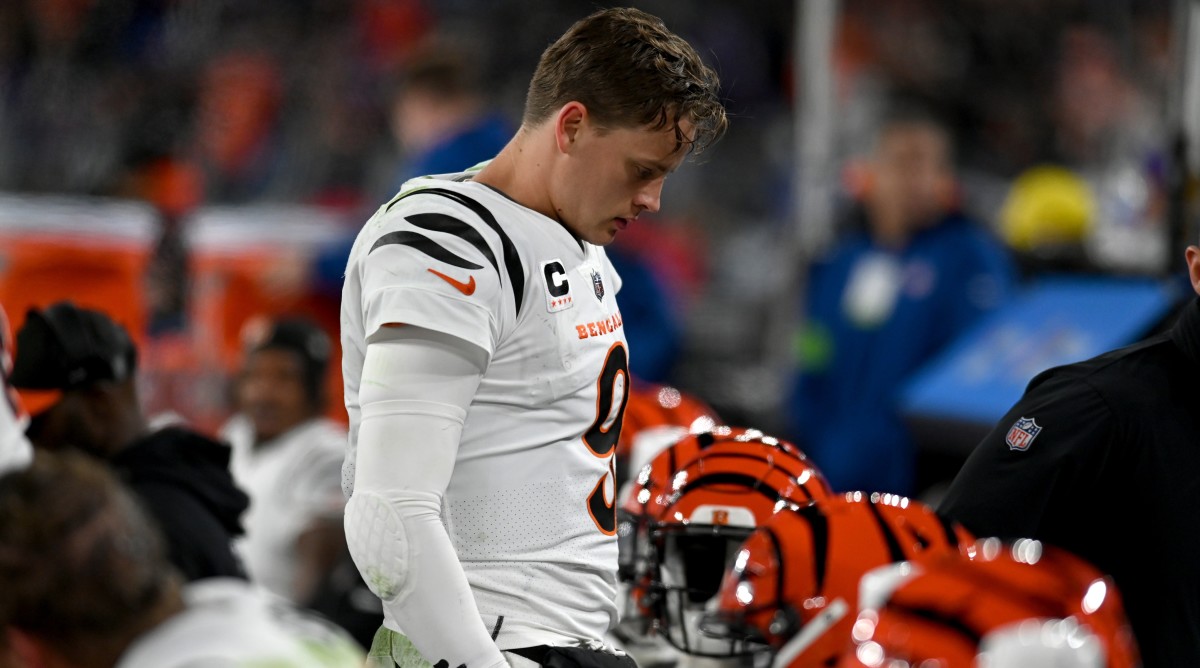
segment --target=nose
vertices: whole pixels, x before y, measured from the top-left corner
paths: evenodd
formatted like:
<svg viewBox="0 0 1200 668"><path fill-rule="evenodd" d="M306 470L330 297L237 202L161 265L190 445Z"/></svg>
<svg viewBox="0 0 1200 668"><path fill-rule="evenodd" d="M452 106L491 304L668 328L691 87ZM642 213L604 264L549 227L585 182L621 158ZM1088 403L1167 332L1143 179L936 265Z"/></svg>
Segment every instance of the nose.
<svg viewBox="0 0 1200 668"><path fill-rule="evenodd" d="M270 390L269 383L265 382L258 374L247 374L242 377L238 390L238 398L241 404L242 410L252 407L257 406L262 404L270 399Z"/></svg>
<svg viewBox="0 0 1200 668"><path fill-rule="evenodd" d="M640 212L646 211L653 213L659 211L661 200L661 193L663 185L663 179L659 178L648 183L640 189L635 196L633 202Z"/></svg>

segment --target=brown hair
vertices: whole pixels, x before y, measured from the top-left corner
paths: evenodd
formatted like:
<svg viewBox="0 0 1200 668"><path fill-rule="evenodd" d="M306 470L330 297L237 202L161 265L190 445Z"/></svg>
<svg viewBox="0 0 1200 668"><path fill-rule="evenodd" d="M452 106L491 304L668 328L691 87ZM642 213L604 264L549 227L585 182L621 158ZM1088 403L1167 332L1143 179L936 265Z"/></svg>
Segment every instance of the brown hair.
<svg viewBox="0 0 1200 668"><path fill-rule="evenodd" d="M178 594L178 579L167 560L159 534L133 499L101 464L81 454L39 452L30 468L0 476L0 630L10 626L52 643L55 651L81 665L104 662L103 656L114 660L136 636L158 620L159 611Z"/></svg>
<svg viewBox="0 0 1200 668"><path fill-rule="evenodd" d="M698 152L720 138L727 125L725 111L717 95L719 83L717 74L703 63L693 48L682 38L669 31L659 18L633 8L614 8L600 11L577 22L543 53L528 90L523 121L527 126L537 125L549 118L563 105L571 101L581 102L601 126L669 128L673 126L681 144L686 141L678 126L680 119L686 117L696 125L696 131L690 148Z"/></svg>

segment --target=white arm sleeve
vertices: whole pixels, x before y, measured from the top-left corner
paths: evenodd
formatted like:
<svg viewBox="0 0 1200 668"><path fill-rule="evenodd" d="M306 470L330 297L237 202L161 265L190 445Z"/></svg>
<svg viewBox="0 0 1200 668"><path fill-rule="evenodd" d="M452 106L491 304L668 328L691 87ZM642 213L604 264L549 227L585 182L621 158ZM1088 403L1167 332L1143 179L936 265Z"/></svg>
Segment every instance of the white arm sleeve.
<svg viewBox="0 0 1200 668"><path fill-rule="evenodd" d="M424 658L433 664L445 660L451 667L490 668L508 666L481 620L471 590L441 518L442 500L452 473L466 411L482 377L487 353L461 339L416 327L385 328L367 344L360 391L361 423L358 438L354 492L345 509L346 540L355 562L371 590L383 600L385 608Z"/></svg>

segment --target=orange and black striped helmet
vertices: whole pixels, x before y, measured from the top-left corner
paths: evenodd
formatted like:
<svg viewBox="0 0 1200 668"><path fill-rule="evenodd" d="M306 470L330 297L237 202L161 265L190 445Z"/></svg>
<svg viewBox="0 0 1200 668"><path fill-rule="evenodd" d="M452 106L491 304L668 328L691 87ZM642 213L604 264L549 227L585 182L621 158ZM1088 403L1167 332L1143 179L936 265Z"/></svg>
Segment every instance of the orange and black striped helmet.
<svg viewBox="0 0 1200 668"><path fill-rule="evenodd" d="M660 470L653 462L638 480L643 485L633 503L643 514L647 535L647 605L659 634L677 648L691 655L725 657L750 653L740 641L712 641L699 635L698 626L706 604L714 597L738 547L751 532L783 508L806 504L832 495L822 475L795 446L753 430L729 428L686 438L664 454L666 462ZM670 458L691 455L690 461L672 466ZM668 477L661 474L669 468L676 468Z"/></svg>
<svg viewBox="0 0 1200 668"><path fill-rule="evenodd" d="M652 606L660 597L652 594L655 570L654 553L648 540L651 522L662 519L673 495L680 491L672 487L678 474L703 455L711 458L702 468L711 471L718 461L759 462L760 468L752 473L763 478L763 485L774 484L782 486L784 496L805 503L811 498L828 496L830 492L827 482L800 450L787 441L769 436L755 429L719 426L710 430L687 435L662 451L639 471L637 478L623 488L618 511L618 531L621 620L621 633L640 636L647 632L655 616ZM745 486L733 489L745 493ZM755 497L756 506L762 502Z"/></svg>
<svg viewBox="0 0 1200 668"><path fill-rule="evenodd" d="M852 631L852 645L839 666L843 668L872 668L883 665L936 665L942 668L973 668L978 665L1027 667L1046 665L1097 668L1132 668L1138 664L1138 653L1115 584L1093 567L1068 552L1026 538L1008 544L993 538L980 541L966 552L970 558L941 554L922 557L905 570L875 575L870 585L864 580L862 608Z"/></svg>
<svg viewBox="0 0 1200 668"><path fill-rule="evenodd" d="M686 435L708 431L721 423L715 411L698 398L670 386L644 383L636 380L632 385L626 406L616 452L618 485L625 483L656 455L664 449Z"/></svg>
<svg viewBox="0 0 1200 668"><path fill-rule="evenodd" d="M830 495L829 486L815 466L798 447L788 441L765 434L757 429L725 426L716 426L709 430L686 435L657 454L650 462L639 470L633 484L625 489L620 500L622 510L635 517L644 517L656 514L655 508L666 502L676 474L703 454L719 453L745 458L750 457L771 461L789 459L803 464L803 468L814 481L811 487L822 496ZM799 475L802 469L796 469Z"/></svg>
<svg viewBox="0 0 1200 668"><path fill-rule="evenodd" d="M903 562L933 551L956 554L974 538L958 524L943 519L927 506L899 495L852 492L803 507L793 507L777 514L744 542L721 586L716 612L705 617L701 627L707 635L756 643L774 657L775 666L833 666L847 646L858 603L860 578L868 571L887 564Z"/></svg>

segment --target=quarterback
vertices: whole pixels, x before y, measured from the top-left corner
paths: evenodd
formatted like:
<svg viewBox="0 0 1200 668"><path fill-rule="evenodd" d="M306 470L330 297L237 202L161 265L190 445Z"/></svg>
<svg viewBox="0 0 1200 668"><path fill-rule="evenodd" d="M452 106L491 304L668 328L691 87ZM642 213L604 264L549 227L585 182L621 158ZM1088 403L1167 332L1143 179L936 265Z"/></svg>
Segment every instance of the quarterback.
<svg viewBox="0 0 1200 668"><path fill-rule="evenodd" d="M621 282L601 248L645 211L656 212L664 180L690 154L716 141L726 125L714 75L692 48L654 17L634 9L609 9L580 20L544 52L530 85L521 128L496 158L467 172L411 180L365 224L351 252L344 285L341 317L345 395L352 428L342 479L349 498L345 518L348 546L369 587L384 603L385 622L370 653L376 665L489 667L621 661L599 641L616 621L615 593L617 560L613 460L627 396L629 354L616 298Z"/></svg>

